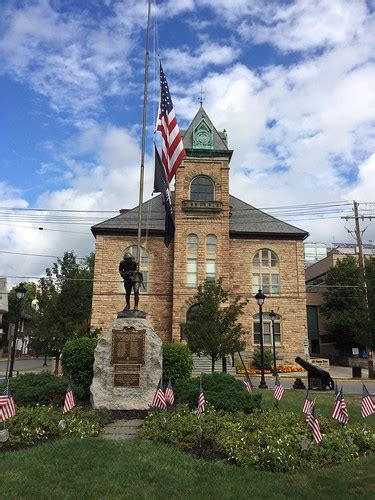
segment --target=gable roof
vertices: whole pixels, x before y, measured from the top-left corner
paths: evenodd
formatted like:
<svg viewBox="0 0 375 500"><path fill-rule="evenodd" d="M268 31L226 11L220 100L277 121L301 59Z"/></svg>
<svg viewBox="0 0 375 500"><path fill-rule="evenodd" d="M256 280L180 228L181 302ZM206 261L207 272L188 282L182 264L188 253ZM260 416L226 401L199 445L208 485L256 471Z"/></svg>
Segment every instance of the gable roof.
<svg viewBox="0 0 375 500"><path fill-rule="evenodd" d="M258 209L231 195L229 203L231 208L230 224L230 237L247 238L294 239L304 239L308 236L307 232L273 217ZM117 216L92 226L91 230L94 235L103 234L111 234L132 235L137 233L138 227L138 206L130 210L125 211ZM142 207L142 233L145 234L147 230L149 235L164 236L165 215L165 211L160 194L143 203ZM174 197L172 192L172 201Z"/></svg>

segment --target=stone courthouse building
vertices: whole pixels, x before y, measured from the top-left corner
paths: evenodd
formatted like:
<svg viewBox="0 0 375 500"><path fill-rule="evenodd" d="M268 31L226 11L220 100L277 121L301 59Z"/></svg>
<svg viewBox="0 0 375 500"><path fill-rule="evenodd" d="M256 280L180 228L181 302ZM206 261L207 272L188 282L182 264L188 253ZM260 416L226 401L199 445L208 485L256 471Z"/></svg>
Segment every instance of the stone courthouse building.
<svg viewBox="0 0 375 500"><path fill-rule="evenodd" d="M259 311L254 295L261 288L267 297L263 309L263 333L265 346L272 346L271 323L268 313L272 308L277 314L275 325L275 342L280 359L291 360L297 355L303 355L303 343L307 336L303 241L308 234L261 211L231 195L229 191L229 174L232 152L228 147L226 133L217 131L201 106L188 129L182 132L186 156L177 170L174 195L175 237L168 249L164 244L164 221L165 211L159 194L143 204L141 267L144 275L145 289L141 290L140 309L145 310L158 335L164 340L179 342L184 340L184 325L194 308L194 297L198 285L204 281L222 278L224 287L234 298L237 294L249 300L241 320L246 332L246 350L249 354L260 342ZM126 250L136 255L138 212L137 207L130 210L120 210L120 215L91 227L96 240L94 287L92 310L92 327L106 330L124 305L123 285L118 272L119 261Z"/></svg>

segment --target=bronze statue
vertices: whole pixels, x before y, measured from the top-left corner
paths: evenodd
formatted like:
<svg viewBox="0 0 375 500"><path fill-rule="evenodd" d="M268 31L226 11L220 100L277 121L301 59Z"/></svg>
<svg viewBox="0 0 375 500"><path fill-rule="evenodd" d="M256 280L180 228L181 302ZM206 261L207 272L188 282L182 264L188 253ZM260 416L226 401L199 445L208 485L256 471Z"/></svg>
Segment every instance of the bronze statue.
<svg viewBox="0 0 375 500"><path fill-rule="evenodd" d="M134 311L138 311L139 297L139 292L140 284L144 285L143 284L143 277L142 273L138 271L136 261L134 256L130 252L125 252L123 257L119 264L119 272L124 281L125 294L126 300L126 304L124 310L130 310L130 297L132 289L134 290Z"/></svg>

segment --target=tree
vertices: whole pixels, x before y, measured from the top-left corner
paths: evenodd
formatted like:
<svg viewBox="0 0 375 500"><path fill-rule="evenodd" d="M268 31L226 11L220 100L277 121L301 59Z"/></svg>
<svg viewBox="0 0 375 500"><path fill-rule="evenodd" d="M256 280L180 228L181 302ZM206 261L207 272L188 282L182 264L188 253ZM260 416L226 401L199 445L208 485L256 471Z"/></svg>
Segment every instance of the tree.
<svg viewBox="0 0 375 500"><path fill-rule="evenodd" d="M210 356L212 361L212 372L215 368L215 363L220 357L240 351L244 348L244 343L241 339L245 332L242 326L238 321L238 317L240 316L247 301L241 301L240 297L236 297L231 304L224 306L228 301L229 293L222 288L222 281L220 280L216 283L206 281L198 287L198 292L194 298L199 305L190 321L186 322L185 329L188 339L188 345L192 352L199 355Z"/></svg>
<svg viewBox="0 0 375 500"><path fill-rule="evenodd" d="M324 294L324 304L322 307L322 311L325 321L326 329L339 350L344 353L351 353L352 346L362 348L368 344L370 327L366 305L364 289L361 283L360 271L356 259L351 256L348 256L337 262L336 265L327 272L326 280L327 290Z"/></svg>
<svg viewBox="0 0 375 500"><path fill-rule="evenodd" d="M34 313L33 336L48 349L52 350L58 358L65 343L69 338L89 335L89 321L91 310L93 267L94 258L92 254L79 264L73 252L65 252L63 258L56 261L52 267L46 269L46 277L40 279L37 296L39 303L39 310Z"/></svg>

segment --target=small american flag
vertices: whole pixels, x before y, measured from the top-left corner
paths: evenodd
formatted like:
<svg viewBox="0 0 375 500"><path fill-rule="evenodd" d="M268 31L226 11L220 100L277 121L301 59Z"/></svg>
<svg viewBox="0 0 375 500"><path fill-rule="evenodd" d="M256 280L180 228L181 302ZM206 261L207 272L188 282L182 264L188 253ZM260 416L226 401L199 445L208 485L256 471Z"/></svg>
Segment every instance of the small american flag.
<svg viewBox="0 0 375 500"><path fill-rule="evenodd" d="M282 399L284 392L284 388L282 385L278 376L276 376L274 391L273 397L278 401Z"/></svg>
<svg viewBox="0 0 375 500"><path fill-rule="evenodd" d="M205 410L205 406L206 402L201 383L200 384L200 394L199 394L197 410L198 415L202 414Z"/></svg>
<svg viewBox="0 0 375 500"><path fill-rule="evenodd" d="M348 412L344 398L343 393L343 389L341 388L338 392L335 398L334 409L333 408L332 418L336 419L337 420L341 423L347 424L349 419Z"/></svg>
<svg viewBox="0 0 375 500"><path fill-rule="evenodd" d="M168 385L165 391L165 400L168 405L172 406L174 403L175 399L173 390L172 385L170 380L169 379Z"/></svg>
<svg viewBox="0 0 375 500"><path fill-rule="evenodd" d="M10 390L9 383L8 385L1 396L0 394L0 421L4 421L16 415L16 406Z"/></svg>
<svg viewBox="0 0 375 500"><path fill-rule="evenodd" d="M363 418L367 417L375 413L375 404L372 399L365 385L363 384L362 402L361 405L361 414Z"/></svg>
<svg viewBox="0 0 375 500"><path fill-rule="evenodd" d="M167 408L165 396L163 391L162 382L161 380L160 380L157 388L151 405L152 407L161 409L166 410Z"/></svg>
<svg viewBox="0 0 375 500"><path fill-rule="evenodd" d="M316 416L315 415L315 408L313 403L311 409L311 410L307 415L306 421L308 426L311 428L315 442L318 444L321 442L322 438L319 422Z"/></svg>
<svg viewBox="0 0 375 500"><path fill-rule="evenodd" d="M63 410L63 413L67 413L69 411L75 406L75 402L72 388L70 384L69 384L66 392Z"/></svg>
<svg viewBox="0 0 375 500"><path fill-rule="evenodd" d="M186 154L183 144L182 138L179 129L166 77L163 71L162 66L160 62L160 82L161 92L158 119L156 129L162 133L162 162L167 173L169 183L173 178L177 169Z"/></svg>
<svg viewBox="0 0 375 500"><path fill-rule="evenodd" d="M243 380L243 382L245 386L247 391L250 393L253 391L253 385L249 377L245 377Z"/></svg>
<svg viewBox="0 0 375 500"><path fill-rule="evenodd" d="M304 412L302 413L308 414L310 413L314 405L309 391L307 391L307 392L303 406L302 411Z"/></svg>

